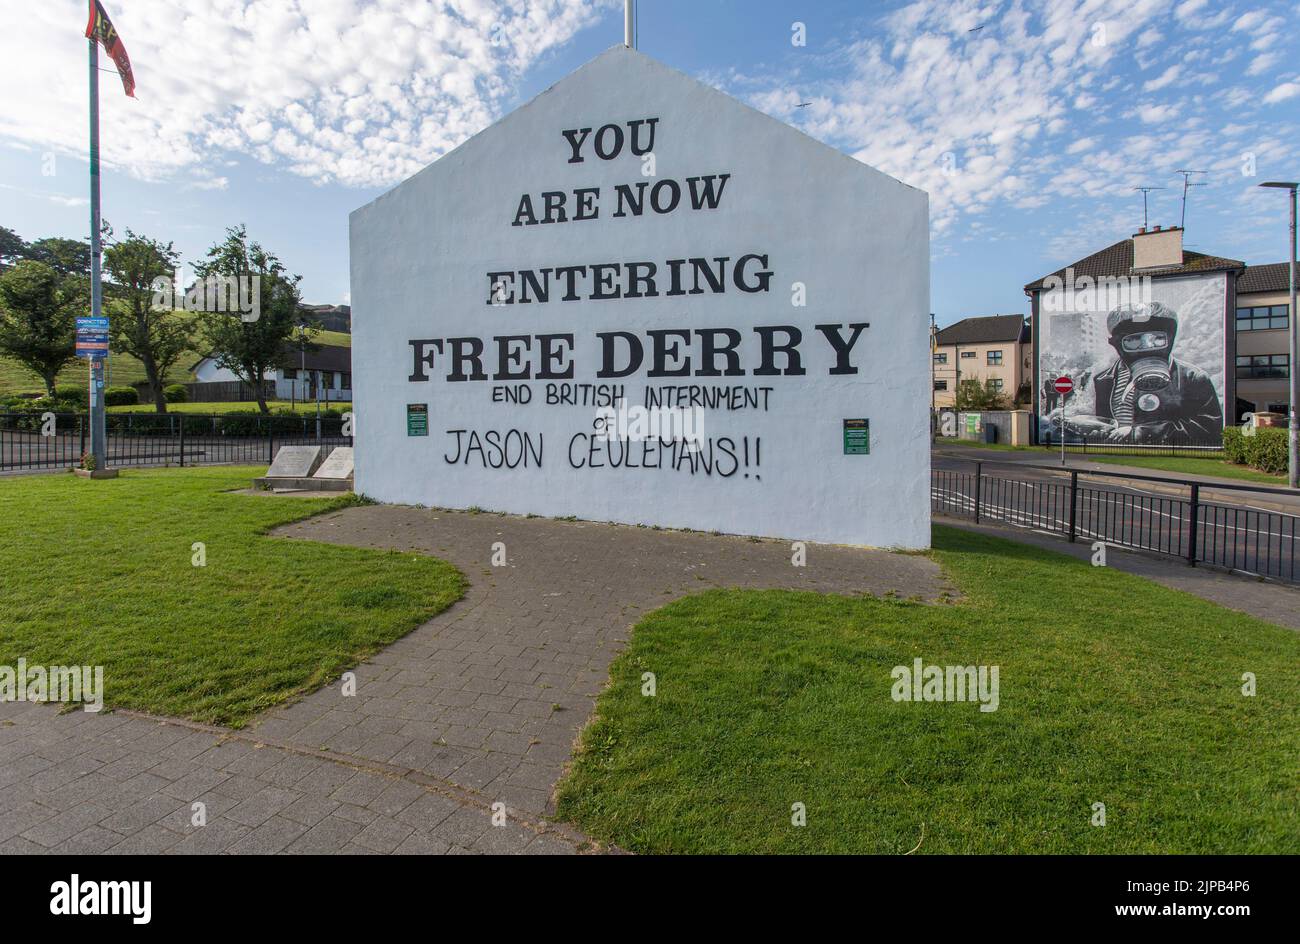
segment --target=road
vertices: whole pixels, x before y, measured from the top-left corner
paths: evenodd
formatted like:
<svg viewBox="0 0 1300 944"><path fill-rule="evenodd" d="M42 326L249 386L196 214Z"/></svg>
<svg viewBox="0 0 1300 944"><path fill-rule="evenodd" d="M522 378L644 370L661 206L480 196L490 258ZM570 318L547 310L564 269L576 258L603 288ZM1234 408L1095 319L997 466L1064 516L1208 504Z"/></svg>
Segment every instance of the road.
<svg viewBox="0 0 1300 944"><path fill-rule="evenodd" d="M1126 480L1115 469L1097 473L1095 464L1073 460L1064 472L1031 466L1044 464L1044 454L1007 453L943 448L934 453L932 461L932 503L935 513L973 518L975 502L975 458L982 462L979 491L981 519L1044 533L1066 535L1070 527L1070 467L1080 471L1074 511L1075 532L1078 539L1152 551L1187 558L1192 527L1190 488L1176 483ZM1247 573L1300 583L1300 497L1264 492L1242 492L1219 485L1202 486L1196 511L1197 559Z"/></svg>

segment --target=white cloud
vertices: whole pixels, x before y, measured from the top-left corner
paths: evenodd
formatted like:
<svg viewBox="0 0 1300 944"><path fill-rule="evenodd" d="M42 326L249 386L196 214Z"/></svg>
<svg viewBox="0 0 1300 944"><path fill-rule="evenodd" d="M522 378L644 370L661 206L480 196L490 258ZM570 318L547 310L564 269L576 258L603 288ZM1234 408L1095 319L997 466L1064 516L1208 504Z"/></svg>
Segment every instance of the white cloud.
<svg viewBox="0 0 1300 944"><path fill-rule="evenodd" d="M1263 101L1267 104L1276 104L1290 99L1300 94L1300 81L1290 81L1277 86L1264 96Z"/></svg>
<svg viewBox="0 0 1300 944"><path fill-rule="evenodd" d="M1281 58L1279 54L1275 53L1264 53L1254 58L1246 71L1246 75L1255 76L1260 75L1266 72L1276 64Z"/></svg>
<svg viewBox="0 0 1300 944"><path fill-rule="evenodd" d="M1147 81L1143 84L1143 89L1148 92L1160 90L1172 84L1178 77L1181 71L1181 65L1175 64L1167 68L1161 75L1154 79Z"/></svg>
<svg viewBox="0 0 1300 944"><path fill-rule="evenodd" d="M101 73L102 159L149 180L205 167L227 149L314 180L365 186L389 184L406 177L492 121L507 102L518 74L594 20L611 0L218 0L204 3L178 3L173 0L134 0L109 10L134 64L138 99L125 99L115 76ZM85 18L84 0L42 0L25 8L21 29L0 30L0 57L10 75L22 76L23 94L7 94L0 118L0 138L80 154L85 149L86 43L76 34Z"/></svg>
<svg viewBox="0 0 1300 944"><path fill-rule="evenodd" d="M0 189L11 190L37 199L41 199L62 207L77 207L86 206L90 203L87 197L72 196L44 191L37 191L24 187L7 184L0 184Z"/></svg>
<svg viewBox="0 0 1300 944"><path fill-rule="evenodd" d="M1237 177L1243 152L1260 150L1260 139L1296 132L1284 115L1256 125L1247 117L1261 102L1259 91L1226 87L1213 66L1230 60L1224 53L1245 48L1242 34L1208 30L1207 24L1234 11L1206 0L1189 0L1172 9L1168 0L1010 0L993 19L979 0L915 0L871 26L865 38L847 45L827 61L839 73L817 82L805 67L796 94L780 74L733 83L761 89L750 96L754 104L851 153L863 161L930 193L932 226L938 243L960 223L963 232L1002 208L1033 209L1039 219L1066 211L1072 220L1087 212L1092 220L1082 244L1094 248L1131 224L1134 185L1176 183L1172 173L1179 167L1215 168L1214 175ZM972 38L958 28L973 17L994 24ZM1269 94L1278 101L1295 94L1289 82ZM1264 60L1254 74L1269 75L1277 63ZM816 110L793 107L809 99L818 102ZM1142 68L1155 65L1152 78L1143 79ZM1139 49L1159 58L1142 63ZM1198 202L1219 199L1199 190Z"/></svg>
<svg viewBox="0 0 1300 944"><path fill-rule="evenodd" d="M1138 49L1146 49L1160 42L1163 37L1159 30L1153 28L1145 31L1139 36L1136 44Z"/></svg>
<svg viewBox="0 0 1300 944"><path fill-rule="evenodd" d="M1140 106L1133 112L1143 124L1156 124L1171 120L1177 117L1180 110L1177 105L1169 104L1146 104Z"/></svg>
<svg viewBox="0 0 1300 944"><path fill-rule="evenodd" d="M823 91L806 89L829 103L819 114L795 114L789 87L779 82L754 97L758 107L797 121L814 135L840 143L858 158L930 193L933 224L940 233L960 217L976 216L1003 201L1024 204L1036 192L1038 178L1051 172L1057 150L1041 146L1042 137L1071 131L1069 102L1082 111L1098 105L1097 94L1081 92L1150 25L1158 22L1166 0L1074 0L1014 5L1002 9L994 27L972 38L958 27L989 19L979 0L920 0L882 19L883 31L853 45L844 55L854 73ZM1102 122L1107 116L1090 114L1080 120Z"/></svg>

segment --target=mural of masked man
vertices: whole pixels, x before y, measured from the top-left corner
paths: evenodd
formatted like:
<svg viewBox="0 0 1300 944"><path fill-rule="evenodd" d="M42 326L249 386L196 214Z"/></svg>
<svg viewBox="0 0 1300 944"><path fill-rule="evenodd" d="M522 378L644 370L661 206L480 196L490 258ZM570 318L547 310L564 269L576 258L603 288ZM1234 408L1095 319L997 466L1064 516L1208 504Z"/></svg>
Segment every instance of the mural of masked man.
<svg viewBox="0 0 1300 944"><path fill-rule="evenodd" d="M1106 323L1110 344L1118 356L1109 367L1094 377L1095 416L1067 416L1067 428L1092 440L1103 439L1110 442L1187 445L1217 445L1221 438L1223 414L1221 404L1211 379L1205 372L1172 357L1178 330L1178 313L1160 302L1124 305L1109 312Z"/></svg>

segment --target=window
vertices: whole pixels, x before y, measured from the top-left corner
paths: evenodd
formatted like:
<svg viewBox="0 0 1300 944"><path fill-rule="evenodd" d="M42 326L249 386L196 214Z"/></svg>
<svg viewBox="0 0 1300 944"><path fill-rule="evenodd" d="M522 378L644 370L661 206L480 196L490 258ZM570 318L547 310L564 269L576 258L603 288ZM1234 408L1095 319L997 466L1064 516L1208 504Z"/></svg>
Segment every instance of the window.
<svg viewBox="0 0 1300 944"><path fill-rule="evenodd" d="M282 371L285 380L297 380L297 369L287 368Z"/></svg>
<svg viewBox="0 0 1300 944"><path fill-rule="evenodd" d="M987 358L986 362L988 366L1000 366L1003 362L1003 352L999 350L991 350L987 352Z"/></svg>
<svg viewBox="0 0 1300 944"><path fill-rule="evenodd" d="M1236 326L1238 331L1288 328L1288 305L1237 308L1236 313Z"/></svg>
<svg viewBox="0 0 1300 944"><path fill-rule="evenodd" d="M341 375L341 389L346 390L351 390L351 375L347 372L343 372Z"/></svg>
<svg viewBox="0 0 1300 944"><path fill-rule="evenodd" d="M1273 355L1237 356L1236 361L1236 375L1239 379L1289 378L1289 356L1285 354Z"/></svg>
<svg viewBox="0 0 1300 944"><path fill-rule="evenodd" d="M934 380L934 391L947 391L948 388L948 384L946 380Z"/></svg>
<svg viewBox="0 0 1300 944"><path fill-rule="evenodd" d="M962 359L972 359L976 357L976 352L970 351L963 351L960 355Z"/></svg>
<svg viewBox="0 0 1300 944"><path fill-rule="evenodd" d="M988 381L991 386L991 389L999 392L1003 390L1003 380L998 378L993 378Z"/></svg>
<svg viewBox="0 0 1300 944"><path fill-rule="evenodd" d="M933 363L937 365L947 364L948 354L946 353L937 353L933 354Z"/></svg>
<svg viewBox="0 0 1300 944"><path fill-rule="evenodd" d="M324 389L333 389L334 385L334 371L321 371L321 384Z"/></svg>

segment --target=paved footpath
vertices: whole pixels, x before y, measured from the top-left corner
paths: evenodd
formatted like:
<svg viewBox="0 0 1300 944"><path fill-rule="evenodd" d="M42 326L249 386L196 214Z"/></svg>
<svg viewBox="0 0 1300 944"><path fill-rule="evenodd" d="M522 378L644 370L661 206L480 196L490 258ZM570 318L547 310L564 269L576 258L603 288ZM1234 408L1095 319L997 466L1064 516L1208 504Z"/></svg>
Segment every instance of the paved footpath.
<svg viewBox="0 0 1300 944"><path fill-rule="evenodd" d="M337 681L295 703L269 711L242 732L118 712L98 715L40 705L0 704L0 852L461 853L573 853L593 848L579 832L550 822L553 788L631 627L642 615L682 596L712 587L775 587L937 599L950 592L935 563L922 556L808 544L806 568L792 567L790 543L597 524L387 506L362 506L310 519L279 530L283 537L428 553L450 561L468 576L471 586L461 601L355 669L356 693L346 697ZM504 544L506 566L491 566L496 543ZM193 826L195 802L204 804L206 826ZM505 825L492 824L495 804L505 804Z"/></svg>

